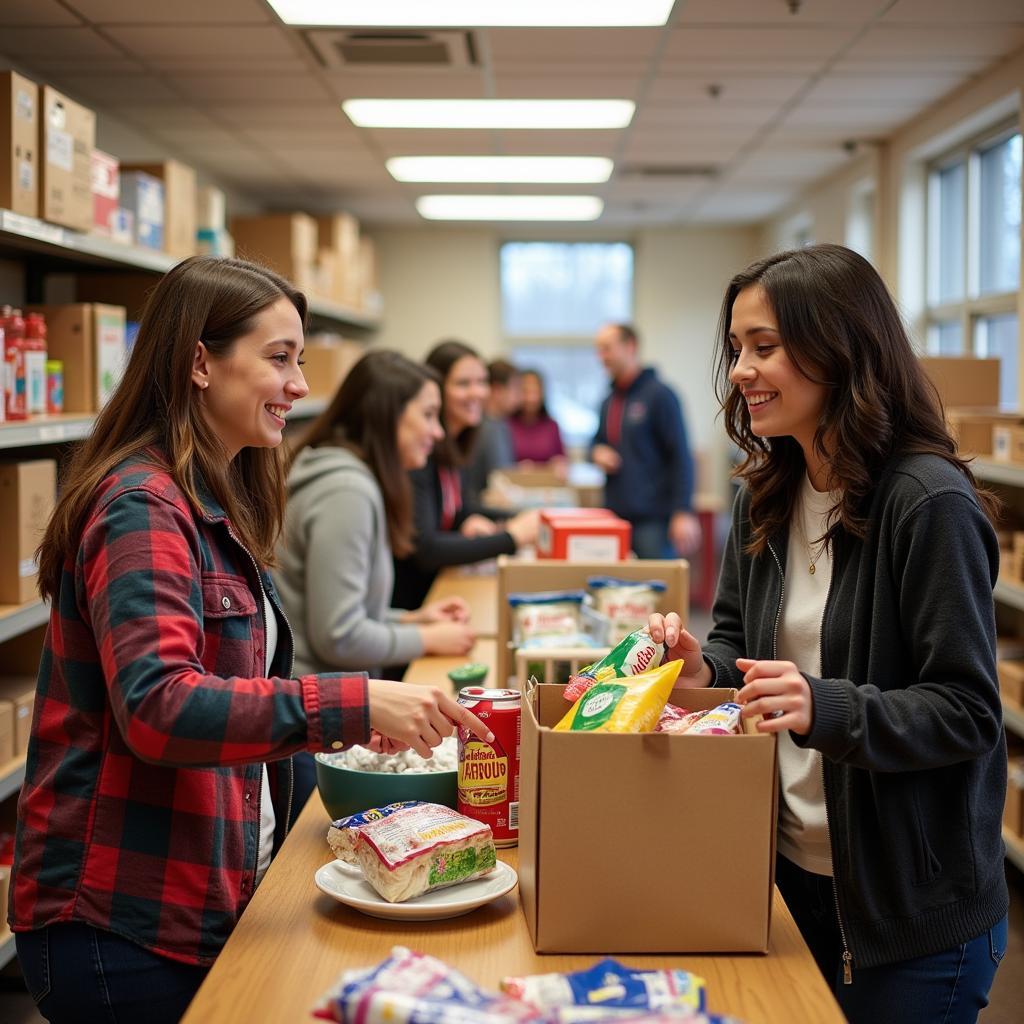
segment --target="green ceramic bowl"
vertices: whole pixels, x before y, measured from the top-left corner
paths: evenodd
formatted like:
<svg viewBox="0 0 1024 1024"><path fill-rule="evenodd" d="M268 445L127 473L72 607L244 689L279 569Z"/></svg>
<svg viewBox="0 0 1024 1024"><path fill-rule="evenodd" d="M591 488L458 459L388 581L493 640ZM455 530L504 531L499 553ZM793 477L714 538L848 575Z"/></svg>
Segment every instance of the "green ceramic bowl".
<svg viewBox="0 0 1024 1024"><path fill-rule="evenodd" d="M318 788L323 803L332 821L356 813L397 801L417 800L442 804L455 809L457 802L457 771L422 773L398 773L361 771L335 765L322 759L322 755L315 755L315 765Z"/></svg>
<svg viewBox="0 0 1024 1024"><path fill-rule="evenodd" d="M451 670L447 675L457 689L467 686L478 686L483 682L489 670L488 665L483 663L468 663Z"/></svg>

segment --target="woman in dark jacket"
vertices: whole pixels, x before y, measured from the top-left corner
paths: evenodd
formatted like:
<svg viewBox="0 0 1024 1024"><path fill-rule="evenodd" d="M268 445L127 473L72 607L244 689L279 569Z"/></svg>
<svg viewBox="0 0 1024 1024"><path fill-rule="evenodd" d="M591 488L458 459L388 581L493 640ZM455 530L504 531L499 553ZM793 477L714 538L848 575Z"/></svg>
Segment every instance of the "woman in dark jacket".
<svg viewBox="0 0 1024 1024"><path fill-rule="evenodd" d="M737 687L745 715L779 738L780 789L777 882L842 1009L852 1022L974 1022L1006 947L1008 901L1000 826L1008 765L995 666L994 586L999 566L991 496L978 489L946 428L937 394L925 375L885 286L868 262L843 246L820 245L778 254L755 264L732 279L723 304L718 381L728 434L746 456L713 614L714 624L703 649L675 615L652 617L651 632L686 662L682 673L689 685Z"/></svg>
<svg viewBox="0 0 1024 1024"><path fill-rule="evenodd" d="M523 512L498 525L501 514L465 503L463 471L472 451L488 392L488 375L484 363L473 349L459 341L445 341L432 348L425 361L442 379L442 425L446 433L424 468L411 473L414 491L414 552L395 561L395 586L391 604L397 608L411 609L421 607L440 568L470 564L505 554L513 554L521 546L535 542L538 516L536 512Z"/></svg>

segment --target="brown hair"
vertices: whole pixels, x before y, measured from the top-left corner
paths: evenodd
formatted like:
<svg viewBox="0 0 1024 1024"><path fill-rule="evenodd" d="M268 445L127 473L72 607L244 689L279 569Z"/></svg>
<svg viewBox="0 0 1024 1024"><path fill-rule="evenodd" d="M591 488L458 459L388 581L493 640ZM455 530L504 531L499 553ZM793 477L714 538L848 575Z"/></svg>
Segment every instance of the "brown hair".
<svg viewBox="0 0 1024 1024"><path fill-rule="evenodd" d="M483 363L478 353L469 346L459 340L447 340L439 343L429 352L425 360L426 365L434 370L441 378L442 403L441 418L444 426L445 411L445 383L454 365L463 358L471 357ZM448 434L446 426L446 434L435 450L435 459L439 465L454 467L464 465L472 451L478 431L478 427L468 427L462 430L457 437L452 437Z"/></svg>
<svg viewBox="0 0 1024 1024"><path fill-rule="evenodd" d="M730 280L723 302L719 326L716 389L723 412L727 434L746 456L734 474L749 486L752 533L749 548L754 555L763 551L769 538L788 523L806 469L802 449L793 437L760 438L752 432L748 410L739 390L730 380L734 352L729 338L734 300L744 288L760 285L775 315L785 352L801 374L828 389L813 444L827 461L830 489L842 489L842 497L831 511L831 519L854 536L864 537L867 523L864 504L888 459L900 454L936 454L960 470L974 488L985 511L994 517L999 504L989 492L979 489L946 426L939 395L917 358L899 313L882 279L868 261L848 248L832 244L820 244L779 253L754 263Z"/></svg>
<svg viewBox="0 0 1024 1024"><path fill-rule="evenodd" d="M488 364L488 378L491 386L507 386L519 375L519 371L515 364L504 358L499 358Z"/></svg>
<svg viewBox="0 0 1024 1024"><path fill-rule="evenodd" d="M292 454L292 462L304 447L330 445L347 448L365 463L375 477L383 497L390 548L396 557L405 557L414 551L412 491L408 474L402 465L397 445L397 426L403 411L429 381L441 384L438 374L431 368L414 362L394 350L375 350L364 355L350 370L328 407L313 423Z"/></svg>
<svg viewBox="0 0 1024 1024"><path fill-rule="evenodd" d="M201 340L214 358L227 356L237 338L253 330L257 315L283 297L292 302L304 324L307 311L306 298L285 280L264 267L240 260L202 256L185 259L162 277L146 303L135 344L119 386L99 414L90 435L73 454L63 478L63 491L38 552L40 591L44 597L56 598L65 562L75 554L99 484L118 464L151 448L166 464L167 470L198 512L204 509L196 491L199 477L226 513L244 546L264 565L272 565L274 546L281 527L284 505L284 454L276 449L245 448L229 463L221 441L207 424L193 390L192 371L197 343Z"/></svg>

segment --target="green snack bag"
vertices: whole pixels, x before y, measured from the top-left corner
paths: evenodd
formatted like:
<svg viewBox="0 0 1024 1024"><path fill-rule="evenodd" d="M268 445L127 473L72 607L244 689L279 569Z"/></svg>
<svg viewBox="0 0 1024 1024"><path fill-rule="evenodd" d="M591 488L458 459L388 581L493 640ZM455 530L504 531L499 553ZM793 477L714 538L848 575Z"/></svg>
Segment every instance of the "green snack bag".
<svg viewBox="0 0 1024 1024"><path fill-rule="evenodd" d="M594 685L614 679L634 676L660 665L666 651L665 644L654 642L646 629L631 632L605 656L597 662L584 668L569 680L562 695L573 704Z"/></svg>

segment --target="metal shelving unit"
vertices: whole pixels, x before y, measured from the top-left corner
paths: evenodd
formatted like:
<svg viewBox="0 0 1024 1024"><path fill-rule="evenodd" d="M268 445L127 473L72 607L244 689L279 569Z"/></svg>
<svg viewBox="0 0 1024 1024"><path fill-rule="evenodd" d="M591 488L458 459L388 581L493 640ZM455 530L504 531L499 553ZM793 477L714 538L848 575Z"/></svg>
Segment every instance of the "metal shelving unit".
<svg viewBox="0 0 1024 1024"><path fill-rule="evenodd" d="M95 418L93 414L64 414L52 416L34 416L25 421L17 421L0 424L0 449L8 449L60 443L82 439L88 435L91 430Z"/></svg>
<svg viewBox="0 0 1024 1024"><path fill-rule="evenodd" d="M41 600L34 600L21 605L0 605L0 644L20 635L47 622L49 617L49 605Z"/></svg>
<svg viewBox="0 0 1024 1024"><path fill-rule="evenodd" d="M970 467L976 478L986 482L1024 488L1024 465L999 461L987 458L977 457L971 461Z"/></svg>
<svg viewBox="0 0 1024 1024"><path fill-rule="evenodd" d="M1006 848L1006 856L1020 871L1024 872L1024 840L1016 836L1012 833L1004 826L1002 834Z"/></svg>
<svg viewBox="0 0 1024 1024"><path fill-rule="evenodd" d="M10 933L5 923L2 927L2 936L0 936L0 967L2 967L15 958L16 952L15 939L13 933Z"/></svg>

